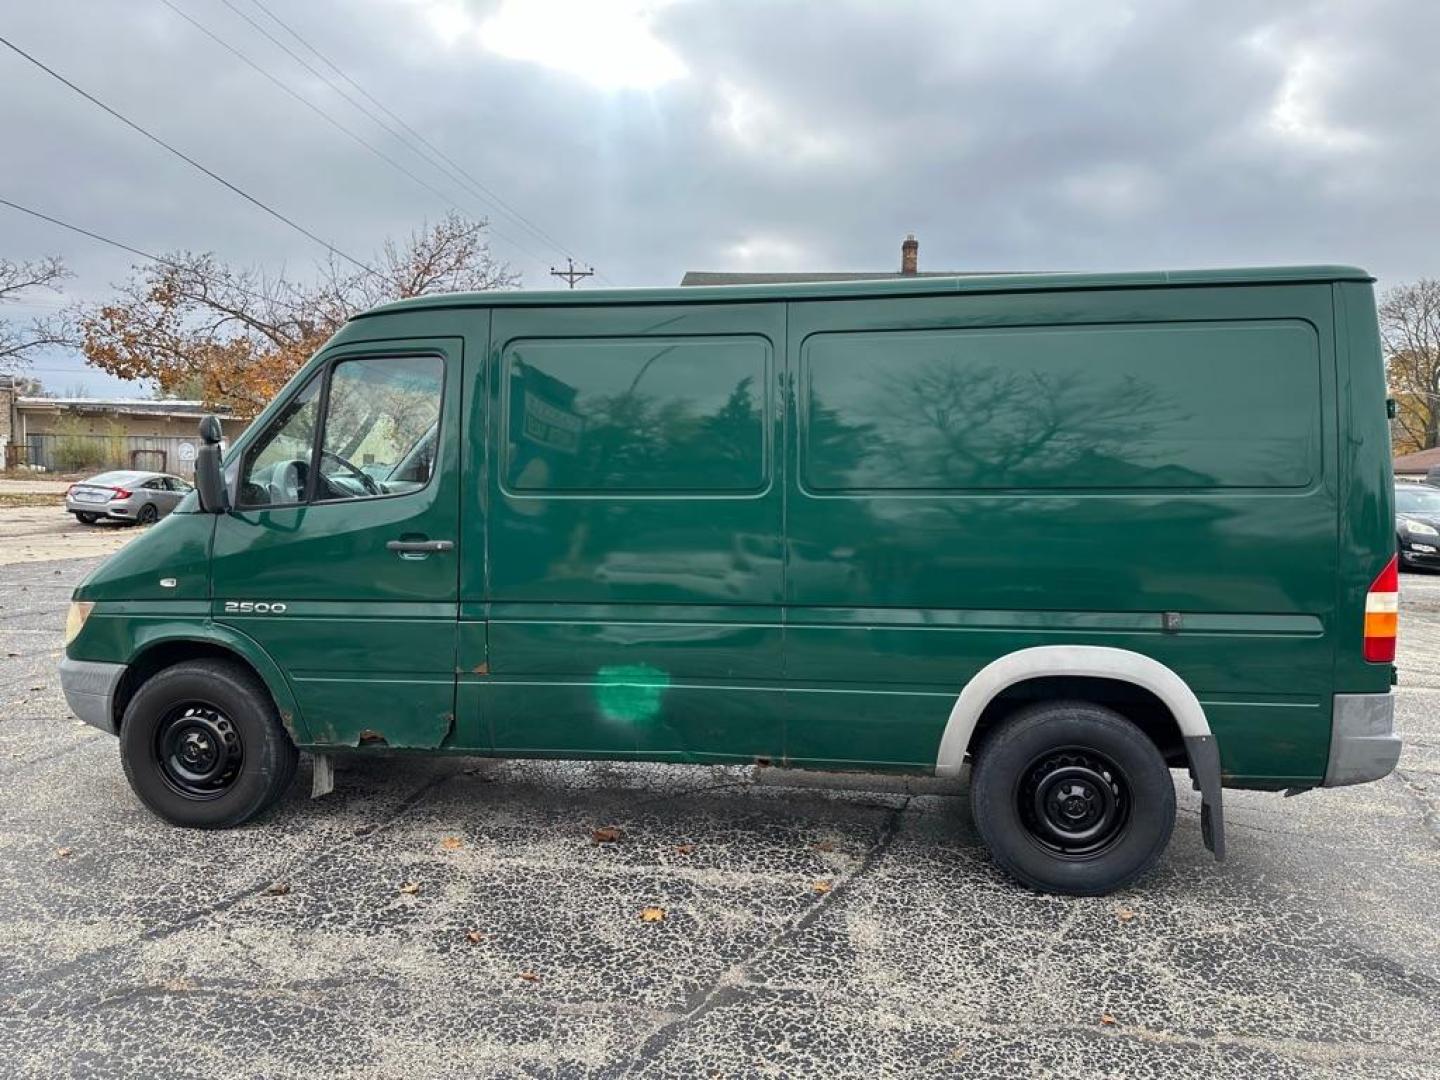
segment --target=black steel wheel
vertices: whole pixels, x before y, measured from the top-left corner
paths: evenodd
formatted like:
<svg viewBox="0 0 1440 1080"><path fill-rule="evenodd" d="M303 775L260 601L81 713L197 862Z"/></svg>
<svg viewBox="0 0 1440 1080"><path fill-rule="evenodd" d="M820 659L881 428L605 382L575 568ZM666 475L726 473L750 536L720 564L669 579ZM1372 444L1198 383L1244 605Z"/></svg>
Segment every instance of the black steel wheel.
<svg viewBox="0 0 1440 1080"><path fill-rule="evenodd" d="M173 790L184 797L199 800L213 799L223 794L239 776L243 762L243 746L237 729L225 714L208 703L196 702L177 706L166 713L157 726L155 754L163 777Z"/></svg>
<svg viewBox="0 0 1440 1080"><path fill-rule="evenodd" d="M1175 818L1175 791L1168 767L1149 736L1111 709L1085 702L1040 703L1020 709L988 737L975 756L971 785L971 805L977 829L995 861L1019 881L1040 891L1077 895L1099 895L1125 886L1153 867L1169 841Z"/></svg>
<svg viewBox="0 0 1440 1080"><path fill-rule="evenodd" d="M1129 822L1131 805L1128 780L1121 768L1105 755L1087 747L1071 746L1038 755L1017 780L1015 794L1019 815L1035 842L1054 854L1070 859L1085 859L1100 854L1121 837Z"/></svg>
<svg viewBox="0 0 1440 1080"><path fill-rule="evenodd" d="M250 820L278 801L292 781L299 755L264 684L240 662L220 659L186 660L153 675L131 696L120 725L121 760L132 789L152 811L174 824L202 828L229 828Z"/></svg>

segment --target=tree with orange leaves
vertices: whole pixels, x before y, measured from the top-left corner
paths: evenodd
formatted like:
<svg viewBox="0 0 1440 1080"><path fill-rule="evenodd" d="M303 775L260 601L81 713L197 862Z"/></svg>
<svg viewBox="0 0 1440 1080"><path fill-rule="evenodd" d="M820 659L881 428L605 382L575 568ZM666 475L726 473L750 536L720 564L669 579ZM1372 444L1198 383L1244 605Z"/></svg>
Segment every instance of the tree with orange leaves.
<svg viewBox="0 0 1440 1080"><path fill-rule="evenodd" d="M483 234L487 223L452 214L411 234L402 245L387 239L372 270L343 268L334 258L318 267L314 282L306 284L254 269L230 267L211 254L177 253L154 265L137 268L113 301L83 311L80 321L83 352L90 363L118 377L154 381L161 395L195 394L212 407L224 407L243 417L257 413L304 363L349 317L380 303L438 292L504 289L516 287L519 276L492 258Z"/></svg>

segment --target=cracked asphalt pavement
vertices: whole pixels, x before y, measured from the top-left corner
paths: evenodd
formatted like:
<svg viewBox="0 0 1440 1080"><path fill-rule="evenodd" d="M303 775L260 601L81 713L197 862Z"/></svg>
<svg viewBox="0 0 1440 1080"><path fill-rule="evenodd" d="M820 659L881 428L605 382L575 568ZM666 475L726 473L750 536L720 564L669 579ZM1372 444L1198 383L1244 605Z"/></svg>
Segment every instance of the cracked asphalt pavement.
<svg viewBox="0 0 1440 1080"><path fill-rule="evenodd" d="M1407 744L1399 771L1381 783L1299 797L1227 791L1229 859L1216 865L1200 843L1197 797L1180 781L1177 831L1159 870L1125 894L1096 899L1038 897L1008 882L986 860L960 789L933 783L837 782L747 770L391 756L340 761L335 794L310 801L308 762L283 807L248 827L226 833L181 832L148 815L125 786L115 740L69 717L55 677L67 596L93 558L0 565L0 865L0 1071L7 1077L841 1077L1348 1077L1370 1079L1440 1077L1440 577L1404 577L1398 724ZM592 842L598 826L622 829L618 842Z"/></svg>

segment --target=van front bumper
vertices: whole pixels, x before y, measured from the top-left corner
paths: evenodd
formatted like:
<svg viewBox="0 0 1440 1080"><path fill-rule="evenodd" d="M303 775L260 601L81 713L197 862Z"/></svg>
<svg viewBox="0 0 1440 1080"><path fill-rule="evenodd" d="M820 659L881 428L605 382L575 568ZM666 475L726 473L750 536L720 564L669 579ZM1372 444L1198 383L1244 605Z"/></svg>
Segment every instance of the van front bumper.
<svg viewBox="0 0 1440 1080"><path fill-rule="evenodd" d="M1323 786L1332 787L1368 782L1382 778L1395 769L1401 750L1401 739L1394 732L1394 696L1389 693L1377 694L1335 694L1332 717L1332 739Z"/></svg>
<svg viewBox="0 0 1440 1080"><path fill-rule="evenodd" d="M113 707L116 690L127 665L78 660L67 657L60 662L59 671L62 690L71 711L81 720L111 734L116 734Z"/></svg>

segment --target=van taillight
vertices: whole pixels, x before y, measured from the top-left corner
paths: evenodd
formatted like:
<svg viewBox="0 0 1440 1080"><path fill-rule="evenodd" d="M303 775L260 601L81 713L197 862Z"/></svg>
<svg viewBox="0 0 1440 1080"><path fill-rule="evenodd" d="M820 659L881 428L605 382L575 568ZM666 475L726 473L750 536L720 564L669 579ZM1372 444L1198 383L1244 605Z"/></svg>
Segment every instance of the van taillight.
<svg viewBox="0 0 1440 1080"><path fill-rule="evenodd" d="M1370 586L1366 596L1364 623L1363 651L1366 662L1393 663L1395 656L1398 616L1398 555L1392 557Z"/></svg>

